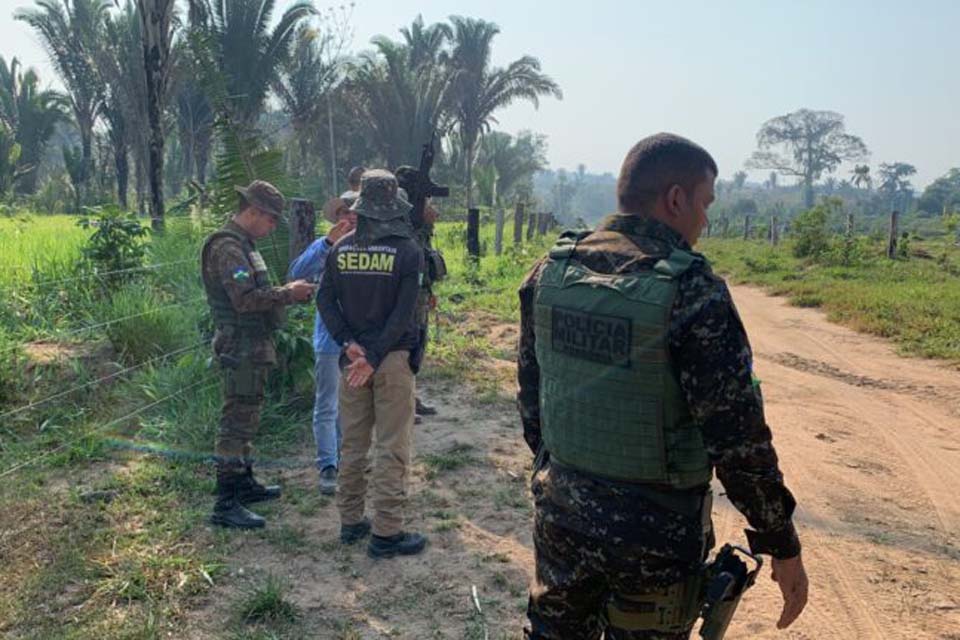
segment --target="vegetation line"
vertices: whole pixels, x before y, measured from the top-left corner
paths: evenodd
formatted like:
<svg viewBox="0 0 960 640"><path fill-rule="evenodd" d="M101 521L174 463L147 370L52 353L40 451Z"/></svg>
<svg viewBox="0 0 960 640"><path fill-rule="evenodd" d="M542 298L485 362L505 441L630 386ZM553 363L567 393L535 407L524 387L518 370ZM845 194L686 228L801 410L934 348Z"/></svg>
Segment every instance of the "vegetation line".
<svg viewBox="0 0 960 640"><path fill-rule="evenodd" d="M198 261L194 258L189 258L162 263L101 272L97 271L82 275L56 280L43 281L36 283L36 286L47 286L88 279L88 278L101 277L134 272L154 270L168 266Z"/></svg>
<svg viewBox="0 0 960 640"><path fill-rule="evenodd" d="M202 391L219 384L219 376L211 375L203 379L181 388L163 397L124 415L108 422L101 426L85 433L81 436L63 443L30 459L15 465L0 473L0 480L19 470L32 465L78 442L82 439L102 432L111 427L161 404L167 401L214 379L213 383L203 386Z"/></svg>
<svg viewBox="0 0 960 640"><path fill-rule="evenodd" d="M198 296L188 300L153 308L143 312L129 315L111 320L69 331L52 337L61 339L81 334L91 330L103 328L121 322L152 314L160 311L183 306L204 300L206 296ZM22 345L16 344L0 352L0 356L17 349Z"/></svg>
<svg viewBox="0 0 960 640"><path fill-rule="evenodd" d="M162 354L135 365L130 366L121 370L94 380L71 388L0 414L0 419L4 419L47 403L57 399L62 398L76 392L102 383L125 374L142 368L153 363L158 362L170 357L182 354L208 344L208 341L202 341L193 345Z"/></svg>

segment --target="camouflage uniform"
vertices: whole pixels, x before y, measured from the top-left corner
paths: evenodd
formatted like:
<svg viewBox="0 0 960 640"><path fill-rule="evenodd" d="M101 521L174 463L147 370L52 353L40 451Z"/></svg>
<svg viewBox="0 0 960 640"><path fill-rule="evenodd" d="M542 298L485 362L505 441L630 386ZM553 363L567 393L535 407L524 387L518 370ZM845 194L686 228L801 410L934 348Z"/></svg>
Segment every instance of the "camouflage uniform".
<svg viewBox="0 0 960 640"><path fill-rule="evenodd" d="M536 509L535 522L536 576L528 607L528 637L542 639L598 639L605 632L608 639L668 639L688 637L689 630L675 633L615 629L605 614L609 602L682 582L698 572L714 541L709 519L710 503L709 486L681 492L599 478L550 461L548 452L541 449L539 390L540 372L536 357L533 315L535 291L544 259L532 269L520 288L521 330L518 360L518 403L527 444L538 455L532 485ZM759 387L752 375L752 356L747 337L725 282L704 265L687 271L680 279L668 329L669 352L681 389L701 432L711 462L732 503L744 514L753 528L745 532L753 551L784 558L799 554L799 541L791 521L795 500L785 487L764 415ZM573 258L597 273L626 274L651 267L675 248L691 250L681 236L661 223L638 216L619 214L604 219L596 230L617 232L601 249L577 250Z"/></svg>
<svg viewBox="0 0 960 640"><path fill-rule="evenodd" d="M258 430L265 385L269 370L276 364L276 353L270 332L250 333L228 325L218 326L213 342L214 353L222 365L221 369L224 381L223 404L215 451L221 471L240 471L252 454L251 442ZM226 295L237 314L264 314L277 316L285 306L295 303L290 289L269 286L262 259L256 251L253 240L239 225L229 221L209 243L205 250L202 271L203 284L210 298ZM246 239L242 243L236 236Z"/></svg>

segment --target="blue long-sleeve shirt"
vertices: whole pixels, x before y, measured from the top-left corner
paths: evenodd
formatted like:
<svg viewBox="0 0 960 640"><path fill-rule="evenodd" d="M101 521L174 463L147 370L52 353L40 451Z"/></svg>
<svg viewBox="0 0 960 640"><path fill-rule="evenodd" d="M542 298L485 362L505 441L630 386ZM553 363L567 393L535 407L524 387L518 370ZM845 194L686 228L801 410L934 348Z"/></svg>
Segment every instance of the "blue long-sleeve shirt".
<svg viewBox="0 0 960 640"><path fill-rule="evenodd" d="M297 259L291 264L288 274L288 279L304 279L318 284L322 277L325 269L327 255L331 247L325 236L312 242ZM313 342L314 349L316 354L338 354L341 350L341 346L331 335L324 324L318 311L315 318L315 326Z"/></svg>

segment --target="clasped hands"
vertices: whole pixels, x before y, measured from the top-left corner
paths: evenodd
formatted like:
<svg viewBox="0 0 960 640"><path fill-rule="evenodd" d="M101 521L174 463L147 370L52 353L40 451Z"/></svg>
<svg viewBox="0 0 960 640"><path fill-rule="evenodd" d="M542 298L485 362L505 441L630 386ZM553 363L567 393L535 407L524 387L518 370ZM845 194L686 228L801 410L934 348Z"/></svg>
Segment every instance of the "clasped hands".
<svg viewBox="0 0 960 640"><path fill-rule="evenodd" d="M366 353L362 346L355 342L350 342L345 349L345 353L350 363L346 368L347 378L347 382L351 388L359 388L367 384L371 378L374 372L374 368L366 359Z"/></svg>

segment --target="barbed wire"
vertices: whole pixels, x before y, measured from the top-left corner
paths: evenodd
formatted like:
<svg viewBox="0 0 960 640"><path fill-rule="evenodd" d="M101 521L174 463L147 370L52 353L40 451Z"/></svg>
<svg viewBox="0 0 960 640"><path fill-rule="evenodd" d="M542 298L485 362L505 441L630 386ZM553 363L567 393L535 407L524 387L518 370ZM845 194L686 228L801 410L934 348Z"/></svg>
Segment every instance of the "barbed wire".
<svg viewBox="0 0 960 640"><path fill-rule="evenodd" d="M130 366L121 370L94 380L54 394L40 400L34 401L20 407L0 413L0 420L10 417L48 403L54 400L68 396L78 391L101 384L112 379L142 368L159 361L194 350L207 344L207 341L202 341L193 345L162 354L135 365Z"/></svg>
<svg viewBox="0 0 960 640"><path fill-rule="evenodd" d="M36 287L47 286L95 278L134 272L156 270L172 265L196 262L196 259L190 258L155 264L101 272L95 271L83 275L54 280L48 280L34 283Z"/></svg>
<svg viewBox="0 0 960 640"><path fill-rule="evenodd" d="M137 409L86 432L81 436L65 442L49 450L11 467L0 473L0 480L22 469L28 467L73 445L83 439L99 434L113 426L146 411L205 383L218 376L210 375L203 379L181 388L161 398L142 406ZM219 379L203 387L202 391L220 384Z"/></svg>
<svg viewBox="0 0 960 640"><path fill-rule="evenodd" d="M78 335L91 330L103 328L117 323L155 313L159 311L191 304L206 298L202 295L195 298L171 304L153 308L146 311L79 328L64 333L51 336L52 338L63 339ZM4 355L21 347L21 344L16 344L0 351L0 355Z"/></svg>

